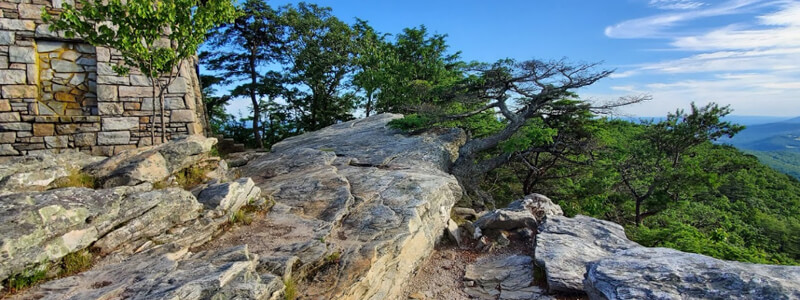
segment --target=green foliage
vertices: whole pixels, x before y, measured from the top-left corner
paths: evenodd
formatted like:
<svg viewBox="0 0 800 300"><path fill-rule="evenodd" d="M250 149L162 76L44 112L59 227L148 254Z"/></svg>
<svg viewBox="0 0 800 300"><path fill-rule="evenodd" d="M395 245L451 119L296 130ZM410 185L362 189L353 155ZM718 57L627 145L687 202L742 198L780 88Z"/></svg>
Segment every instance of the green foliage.
<svg viewBox="0 0 800 300"><path fill-rule="evenodd" d="M284 280L284 287L285 285L284 294L284 299L287 300L293 300L297 298L297 289L296 282L294 278L291 277Z"/></svg>
<svg viewBox="0 0 800 300"><path fill-rule="evenodd" d="M203 183L206 179L205 175L208 170L199 166L194 165L179 171L173 175L175 176L176 183L184 189L188 190L197 185Z"/></svg>
<svg viewBox="0 0 800 300"><path fill-rule="evenodd" d="M757 151L747 150L744 152L755 156L763 163L780 172L785 173L794 177L800 179L800 152L787 150L779 151Z"/></svg>
<svg viewBox="0 0 800 300"><path fill-rule="evenodd" d="M422 115L416 114L409 114L403 118L392 120L388 123L389 127L409 132L429 128L434 121L430 118Z"/></svg>
<svg viewBox="0 0 800 300"><path fill-rule="evenodd" d="M524 151L535 145L541 145L552 144L558 133L558 129L546 127L542 119L530 119L525 125L510 138L501 142L498 148L507 153L512 153L520 151Z"/></svg>
<svg viewBox="0 0 800 300"><path fill-rule="evenodd" d="M252 223L253 219L252 213L250 213L243 207L235 212L229 216L229 223L232 224L238 224L249 225Z"/></svg>
<svg viewBox="0 0 800 300"><path fill-rule="evenodd" d="M598 119L594 139L603 146L596 149L590 164L570 164L564 161L557 164L560 168L551 168L552 177L558 177L560 170L568 171L572 175L538 182L529 192L544 193L559 203L567 215L582 214L609 220L625 225L629 238L645 246L673 248L684 251L699 253L723 259L760 263L800 265L800 181L761 164L754 156L743 153L733 147L701 142L680 156L680 164L676 169L660 174L642 177L644 182L662 175L661 182L670 188L652 194L659 201L644 201L643 206L657 213L644 217L640 226L635 226L635 198L621 182L619 171L614 166L630 158L629 146L638 143L637 139L648 134L650 124L640 125L624 121ZM502 183L510 182L504 190L486 181L486 188L506 199L516 199L524 194L519 174L523 168L514 168L518 163L510 163L491 173L488 179Z"/></svg>
<svg viewBox="0 0 800 300"><path fill-rule="evenodd" d="M341 253L338 251L336 251L332 253L325 257L325 262L329 264L335 264L340 262Z"/></svg>
<svg viewBox="0 0 800 300"><path fill-rule="evenodd" d="M66 276L78 273L87 270L92 266L93 262L92 254L88 250L84 249L76 252L71 253L62 258L62 268L59 274L61 276Z"/></svg>
<svg viewBox="0 0 800 300"><path fill-rule="evenodd" d="M730 113L731 109L727 106L721 107L714 103L697 108L693 103L689 113L679 110L675 113L669 114L665 120L655 123L645 123L642 131L636 135L624 137L624 142L615 144L607 154L615 158L610 166L618 172L622 189L627 191L635 201L635 221L638 226L644 217L655 214L667 207L669 203L693 198L695 194L716 184L717 180L715 173L704 170L697 164L701 162L691 159L697 147L724 136L730 137L743 129L741 126L721 121L721 118Z"/></svg>
<svg viewBox="0 0 800 300"><path fill-rule="evenodd" d="M56 188L73 187L80 187L91 188L93 189L97 187L97 179L79 169L70 169L68 175L57 179L53 182Z"/></svg>
<svg viewBox="0 0 800 300"><path fill-rule="evenodd" d="M60 15L53 16L44 11L44 20L51 23L50 30L55 31L63 30L67 38L78 37L93 45L110 47L119 50L127 66L117 66L115 71L122 74L127 73L131 67L137 68L149 77L156 78L165 73L171 72L182 60L195 55L198 47L204 41L207 31L218 24L230 20L234 13L234 5L228 0L211 0L207 1L189 0L129 0L125 1L113 0L97 2L82 0L80 10L66 2ZM166 37L172 42L166 43L162 39Z"/></svg>
<svg viewBox="0 0 800 300"><path fill-rule="evenodd" d="M368 92L375 97L375 111L380 112L393 112L408 113L414 111L421 105L436 103L454 84L462 79L464 65L460 60L460 52L450 53L446 40L446 35L430 34L425 26L407 28L397 35L393 44L374 33L365 29L367 38L363 39L361 57L362 69L355 76L354 84Z"/></svg>
<svg viewBox="0 0 800 300"><path fill-rule="evenodd" d="M34 285L47 279L47 271L49 266L46 264L41 264L41 265L25 270L21 273L10 276L6 281L5 286L12 292L25 289L30 287Z"/></svg>

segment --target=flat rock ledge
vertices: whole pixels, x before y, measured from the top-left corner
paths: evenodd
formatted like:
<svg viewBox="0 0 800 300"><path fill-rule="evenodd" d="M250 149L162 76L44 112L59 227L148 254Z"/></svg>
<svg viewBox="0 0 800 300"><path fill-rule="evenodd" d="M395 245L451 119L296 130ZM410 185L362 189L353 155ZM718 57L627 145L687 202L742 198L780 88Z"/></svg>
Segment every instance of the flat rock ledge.
<svg viewBox="0 0 800 300"><path fill-rule="evenodd" d="M721 260L698 254L686 253L672 249L643 247L627 239L621 225L580 215L573 218L555 216L549 217L539 227L535 245L535 267L544 269L549 290L555 292L585 294L592 299L800 299L800 267L753 264Z"/></svg>
<svg viewBox="0 0 800 300"><path fill-rule="evenodd" d="M587 267L585 290L591 299L800 299L800 267L753 264L719 260L707 256L663 248L655 248L637 247L591 263Z"/></svg>
<svg viewBox="0 0 800 300"><path fill-rule="evenodd" d="M464 277L465 293L476 299L526 300L533 299L547 300L555 299L538 286L533 285L533 261L530 256L522 255L509 255L499 257L489 256L481 258L474 263L467 266Z"/></svg>
<svg viewBox="0 0 800 300"><path fill-rule="evenodd" d="M77 300L84 299L127 299L136 300L159 299L265 299L274 300L281 299L284 286L281 278L266 274L262 275L256 271L259 260L258 256L250 253L245 245L237 246L222 250L191 253L184 248L169 245L140 253L121 263L103 266L77 275L45 283L11 299Z"/></svg>

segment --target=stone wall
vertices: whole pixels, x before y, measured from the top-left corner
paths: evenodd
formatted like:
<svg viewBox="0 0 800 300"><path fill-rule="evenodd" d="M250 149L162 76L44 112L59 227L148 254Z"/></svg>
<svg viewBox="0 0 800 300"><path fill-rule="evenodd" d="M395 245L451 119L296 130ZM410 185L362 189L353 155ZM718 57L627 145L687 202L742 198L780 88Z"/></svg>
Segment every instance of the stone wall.
<svg viewBox="0 0 800 300"><path fill-rule="evenodd" d="M52 7L60 7L62 3L74 4L73 0L2 0L0 4L0 155L23 155L43 151L57 152L71 148L98 155L111 155L128 149L151 144L151 127L155 126L156 142L160 141L161 122L159 116L152 120L154 111L159 112L158 100L154 103L149 80L135 69L127 76L119 76L111 68L123 63L118 51L112 49L92 46L49 31L40 16L43 7L53 12ZM204 133L205 114L200 95L200 88L194 60L182 65L178 72L179 76L165 91L165 119L167 138Z"/></svg>

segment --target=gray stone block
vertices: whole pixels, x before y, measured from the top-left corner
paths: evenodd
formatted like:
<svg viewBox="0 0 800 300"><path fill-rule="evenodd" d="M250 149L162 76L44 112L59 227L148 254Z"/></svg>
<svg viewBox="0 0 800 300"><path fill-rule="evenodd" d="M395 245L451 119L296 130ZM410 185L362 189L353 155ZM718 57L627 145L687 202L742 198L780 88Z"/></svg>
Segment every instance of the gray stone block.
<svg viewBox="0 0 800 300"><path fill-rule="evenodd" d="M127 144L130 140L130 131L110 131L108 132L98 132L97 137L97 145L110 145Z"/></svg>
<svg viewBox="0 0 800 300"><path fill-rule="evenodd" d="M139 117L115 117L111 118L102 118L102 130L106 131L121 130L137 130L139 125Z"/></svg>

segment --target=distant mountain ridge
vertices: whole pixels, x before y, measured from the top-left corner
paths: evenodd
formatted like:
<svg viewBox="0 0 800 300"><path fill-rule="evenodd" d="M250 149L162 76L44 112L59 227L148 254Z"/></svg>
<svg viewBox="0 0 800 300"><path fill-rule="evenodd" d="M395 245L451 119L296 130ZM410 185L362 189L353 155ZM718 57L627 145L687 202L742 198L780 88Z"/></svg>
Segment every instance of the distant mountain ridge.
<svg viewBox="0 0 800 300"><path fill-rule="evenodd" d="M789 117L761 116L733 115L735 116L727 116L723 118L725 121L729 121L738 124L748 126L761 125L759 124L778 123L788 122L793 123L800 123L800 117L793 118ZM617 117L617 118L631 122L638 123L644 120L649 120L660 121L665 119L664 115L657 117Z"/></svg>
<svg viewBox="0 0 800 300"><path fill-rule="evenodd" d="M756 156L762 163L771 167L776 170L800 179L800 117L796 117L774 122L746 125L746 128L732 138L727 138L719 139L716 143L730 144L749 154Z"/></svg>
<svg viewBox="0 0 800 300"><path fill-rule="evenodd" d="M721 139L717 142L730 144L744 150L765 151L796 151L800 152L800 117L777 122L762 124L750 125L744 130L732 138Z"/></svg>

